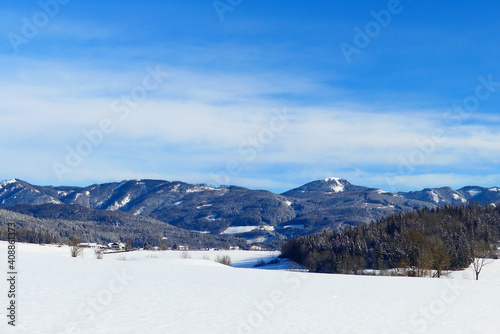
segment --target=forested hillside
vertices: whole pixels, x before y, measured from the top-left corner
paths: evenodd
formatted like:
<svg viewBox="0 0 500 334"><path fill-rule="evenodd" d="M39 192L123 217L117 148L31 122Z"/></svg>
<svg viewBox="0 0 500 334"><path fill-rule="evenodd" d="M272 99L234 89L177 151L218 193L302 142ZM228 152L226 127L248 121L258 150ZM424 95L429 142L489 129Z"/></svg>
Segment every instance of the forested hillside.
<svg viewBox="0 0 500 334"><path fill-rule="evenodd" d="M48 207L29 209L38 215L44 211L44 218L64 218L68 210L67 205L76 205L90 209L125 212L131 215L151 218L185 230L225 237L229 234L235 237L244 238L251 244L273 249L279 247L282 240L321 232L325 230L341 230L345 227L368 223L399 212L407 212L423 208L430 209L447 205L465 205L472 201L483 204L500 204L500 188L465 187L457 190L449 188L430 188L408 193L394 192L354 185L341 178L332 177L311 182L281 194L263 190L254 190L236 186L222 186L218 187L202 184L190 184L178 181L152 180L134 180L90 185L86 187L60 186L39 186L17 179L0 182L0 208L11 210L21 205L53 205L48 211Z"/></svg>
<svg viewBox="0 0 500 334"><path fill-rule="evenodd" d="M305 266L311 271L329 273L357 273L365 269L375 269L408 268L408 274L419 276L432 269L438 277L443 270L454 270L468 267L476 257L495 257L500 234L500 209L492 205L483 206L472 204L458 207L449 206L433 209L422 209L407 213L400 213L389 216L371 224L345 228L342 232L323 232L319 234L299 237L282 244L282 256L289 258Z"/></svg>
<svg viewBox="0 0 500 334"><path fill-rule="evenodd" d="M136 216L128 213L102 210L95 210L77 205L65 205L46 204L42 205L19 205L12 208L13 211L0 209L0 240L7 240L7 223L14 223L16 227L16 235L17 241L35 243L67 243L71 237L78 237L83 242L90 242L105 243L121 241L130 243L135 247L154 246L171 247L175 244L182 245L187 245L193 248L227 248L231 246L248 247L246 240L226 235L218 236L188 231L148 217Z"/></svg>

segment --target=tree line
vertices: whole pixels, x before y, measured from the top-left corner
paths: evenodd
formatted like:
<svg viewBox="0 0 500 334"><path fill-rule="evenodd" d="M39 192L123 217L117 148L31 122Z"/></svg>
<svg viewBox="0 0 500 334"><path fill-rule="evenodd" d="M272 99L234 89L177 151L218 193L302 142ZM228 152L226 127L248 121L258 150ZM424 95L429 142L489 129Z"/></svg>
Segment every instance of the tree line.
<svg viewBox="0 0 500 334"><path fill-rule="evenodd" d="M228 248L232 246L238 246L243 249L248 248L246 240L227 235L216 235L204 234L185 230L151 218L133 215L125 212L95 210L75 205L61 205L46 204L38 206L24 205L16 206L8 210L0 209L0 240L8 240L8 223L14 223L16 227L16 241L43 244L69 244L72 237L78 237L83 242L91 242L103 244L122 241L128 244L130 248L135 247L151 247L156 246L162 248L171 247L175 244L186 245L193 249L202 248Z"/></svg>
<svg viewBox="0 0 500 334"><path fill-rule="evenodd" d="M472 203L466 206L447 206L434 209L422 209L407 213L400 213L389 216L378 221L353 227L347 227L339 232L327 231L317 234L299 237L282 244L282 257L289 258L306 267L313 272L354 274L363 272L367 269L383 270L403 268L408 276L423 276L430 273L436 277L440 277L444 271L466 268L473 263L474 259L495 257L500 236L500 209L492 205L482 206ZM479 274L481 268L478 267L476 279Z"/></svg>

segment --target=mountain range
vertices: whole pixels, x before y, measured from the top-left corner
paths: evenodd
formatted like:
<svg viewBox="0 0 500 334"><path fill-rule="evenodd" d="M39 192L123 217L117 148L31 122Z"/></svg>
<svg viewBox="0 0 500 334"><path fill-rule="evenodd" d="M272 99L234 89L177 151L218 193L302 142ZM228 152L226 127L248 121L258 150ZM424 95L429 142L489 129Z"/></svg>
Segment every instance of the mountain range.
<svg viewBox="0 0 500 334"><path fill-rule="evenodd" d="M344 179L332 177L311 182L278 195L264 190L253 190L236 186L215 187L204 184L190 184L178 181L148 180L127 180L120 182L96 184L85 187L59 186L36 186L16 178L0 183L0 208L40 218L43 213L45 219L59 212L70 213L75 211L75 206L96 210L117 211L124 215L148 217L191 232L221 236L232 236L246 239L249 244L277 244L282 240L328 230L338 230L347 225L357 225L370 222L398 212L449 205L462 205L472 202L495 205L500 203L500 188L495 187L489 188L470 186L455 190L449 187L431 188L410 192L390 192L374 188L353 185Z"/></svg>

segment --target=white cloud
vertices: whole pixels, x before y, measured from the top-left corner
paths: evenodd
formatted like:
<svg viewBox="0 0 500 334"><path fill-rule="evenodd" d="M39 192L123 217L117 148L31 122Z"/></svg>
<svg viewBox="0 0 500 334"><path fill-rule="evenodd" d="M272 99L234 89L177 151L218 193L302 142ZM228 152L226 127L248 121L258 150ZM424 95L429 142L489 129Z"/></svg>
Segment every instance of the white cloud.
<svg viewBox="0 0 500 334"><path fill-rule="evenodd" d="M140 84L147 71L144 67L119 73L92 67L27 60L24 66L4 67L6 71L0 78L0 96L2 103L0 129L2 160L0 174L32 180L57 180L49 168L53 160L64 161L67 146L73 147L83 139L82 130L96 128L102 118L111 118L116 128L68 179L68 183L80 183L84 180L98 180L149 177L184 180L190 182L210 182L210 171L224 171L229 160L241 162L242 172L232 178L233 183L263 188L268 187L278 188L294 184L296 179L319 178L336 175L335 171L351 170L346 175L365 185L383 184L384 174L387 170L397 173L401 157L408 159L412 152L420 150L418 142L428 141L435 129L445 129L446 141L437 144L434 152L401 183L401 188L413 185L432 186L447 181L450 185L463 184L453 170L470 166L470 183L474 183L476 173L489 174L480 168L488 163L497 169L500 161L496 153L500 143L500 123L491 121L492 116L474 114L475 125L465 124L452 128L442 120L443 110L395 109L389 105L367 105L339 100L334 106L296 105L286 105L286 99L272 97L284 94L313 94L317 91L324 93L329 90L316 82L280 73L233 75L160 67L170 73L159 89L149 92L146 100L133 109L127 119L121 120L111 110L112 102ZM287 107L295 119L258 152L254 160L248 162L237 149L268 127L275 110ZM276 181L277 165L303 169L303 175L294 178L282 166L283 181ZM450 174L427 173L428 168L450 167ZM482 182L499 180L493 176L484 176ZM18 170L22 175L11 175Z"/></svg>

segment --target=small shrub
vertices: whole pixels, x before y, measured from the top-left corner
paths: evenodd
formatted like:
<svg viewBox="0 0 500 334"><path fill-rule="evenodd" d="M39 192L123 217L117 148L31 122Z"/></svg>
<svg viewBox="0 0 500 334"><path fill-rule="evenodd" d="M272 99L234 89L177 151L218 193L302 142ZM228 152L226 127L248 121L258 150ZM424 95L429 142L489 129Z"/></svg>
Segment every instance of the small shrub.
<svg viewBox="0 0 500 334"><path fill-rule="evenodd" d="M71 257L75 257L82 256L83 254L83 249L81 247L77 246L71 246L70 249Z"/></svg>
<svg viewBox="0 0 500 334"><path fill-rule="evenodd" d="M190 259L191 257L191 256L187 251L183 251L180 256L183 259Z"/></svg>
<svg viewBox="0 0 500 334"><path fill-rule="evenodd" d="M233 265L232 264L231 257L227 255L223 255L223 256L218 255L215 261L216 262L229 266Z"/></svg>
<svg viewBox="0 0 500 334"><path fill-rule="evenodd" d="M265 263L264 259L260 258L262 259L259 259L257 263L253 266L256 268L262 267L266 265L266 263Z"/></svg>
<svg viewBox="0 0 500 334"><path fill-rule="evenodd" d="M380 269L378 275L381 276L390 276L390 270L386 269Z"/></svg>
<svg viewBox="0 0 500 334"><path fill-rule="evenodd" d="M202 259L205 260L211 261L209 260L211 259L209 255L203 255Z"/></svg>
<svg viewBox="0 0 500 334"><path fill-rule="evenodd" d="M96 259L103 259L104 253L102 250L97 250L96 249L95 254Z"/></svg>
<svg viewBox="0 0 500 334"><path fill-rule="evenodd" d="M70 251L71 257L75 257L82 256L83 254L83 248L78 245L82 242L81 241L80 238L73 236L70 241Z"/></svg>

